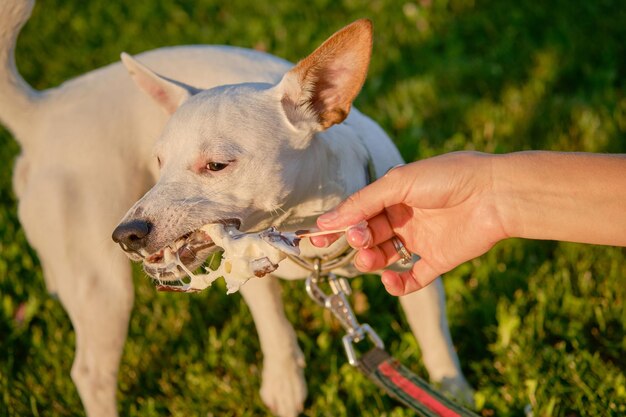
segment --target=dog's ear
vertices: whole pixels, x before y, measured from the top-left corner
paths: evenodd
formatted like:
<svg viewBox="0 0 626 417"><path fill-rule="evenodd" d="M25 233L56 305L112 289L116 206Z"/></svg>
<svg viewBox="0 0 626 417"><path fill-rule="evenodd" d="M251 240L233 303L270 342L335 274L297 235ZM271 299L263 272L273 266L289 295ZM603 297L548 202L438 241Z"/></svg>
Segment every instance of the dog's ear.
<svg viewBox="0 0 626 417"><path fill-rule="evenodd" d="M126 53L122 53L121 58L122 62L139 88L155 100L169 114L173 114L180 105L192 95L196 94L200 90L177 81L175 81L159 75L143 65Z"/></svg>
<svg viewBox="0 0 626 417"><path fill-rule="evenodd" d="M372 23L366 19L361 19L336 32L310 55L298 63L293 69L286 73L277 87L281 95L281 101L287 117L295 127L313 126L313 130L324 130L335 124L340 123L348 116L353 101L358 94L366 78L372 47Z"/></svg>

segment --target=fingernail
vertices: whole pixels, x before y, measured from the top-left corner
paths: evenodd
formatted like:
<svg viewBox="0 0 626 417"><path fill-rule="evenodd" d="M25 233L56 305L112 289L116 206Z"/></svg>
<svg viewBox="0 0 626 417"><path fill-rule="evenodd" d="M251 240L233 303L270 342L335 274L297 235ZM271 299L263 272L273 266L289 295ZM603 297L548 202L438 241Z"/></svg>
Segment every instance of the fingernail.
<svg viewBox="0 0 626 417"><path fill-rule="evenodd" d="M389 279L386 275L382 275L381 278L381 282L386 288L386 290L389 284L390 284L390 280Z"/></svg>
<svg viewBox="0 0 626 417"><path fill-rule="evenodd" d="M315 237L311 237L310 240L313 245L317 247L326 247L330 245L329 239L325 236L317 236Z"/></svg>
<svg viewBox="0 0 626 417"><path fill-rule="evenodd" d="M401 295L401 291L397 287L397 280L392 276L394 275L386 271L381 275L381 281L385 288L388 293L393 296L397 296Z"/></svg>
<svg viewBox="0 0 626 417"><path fill-rule="evenodd" d="M332 210L318 217L318 222L324 224L326 224L331 223L339 218L339 212L336 210Z"/></svg>
<svg viewBox="0 0 626 417"><path fill-rule="evenodd" d="M381 278L381 281L387 292L389 294L396 297L395 290L393 287L391 280L383 275Z"/></svg>
<svg viewBox="0 0 626 417"><path fill-rule="evenodd" d="M358 249L365 248L370 248L372 241L372 237L366 222L361 222L356 225L349 228L346 233L346 237L350 245Z"/></svg>
<svg viewBox="0 0 626 417"><path fill-rule="evenodd" d="M369 259L365 256L364 257L362 252L358 252L354 260L355 265L360 271L365 272L369 271L371 268L371 263Z"/></svg>

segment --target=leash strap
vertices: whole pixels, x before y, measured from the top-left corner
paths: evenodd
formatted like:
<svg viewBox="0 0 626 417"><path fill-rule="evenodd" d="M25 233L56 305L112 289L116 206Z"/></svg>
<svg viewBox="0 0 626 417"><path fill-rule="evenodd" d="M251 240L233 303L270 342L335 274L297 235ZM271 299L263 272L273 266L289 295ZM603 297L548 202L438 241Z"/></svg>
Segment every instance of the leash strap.
<svg viewBox="0 0 626 417"><path fill-rule="evenodd" d="M361 372L381 388L389 395L423 417L476 417L474 413L456 404L437 391L425 381L413 373L385 351L375 346L358 360L358 367Z"/></svg>
<svg viewBox="0 0 626 417"><path fill-rule="evenodd" d="M349 363L359 369L371 380L393 397L422 417L468 417L477 415L456 404L438 392L426 382L401 364L384 350L384 343L373 329L366 323L359 323L347 298L351 294L351 289L347 279L337 276L332 273L323 271L322 261L319 257L313 265L313 271L306 281L306 291L313 300L321 306L329 310L339 321L346 332L342 340ZM356 344L367 339L375 346L359 358L355 348ZM329 285L331 291L327 293L319 287L323 282Z"/></svg>

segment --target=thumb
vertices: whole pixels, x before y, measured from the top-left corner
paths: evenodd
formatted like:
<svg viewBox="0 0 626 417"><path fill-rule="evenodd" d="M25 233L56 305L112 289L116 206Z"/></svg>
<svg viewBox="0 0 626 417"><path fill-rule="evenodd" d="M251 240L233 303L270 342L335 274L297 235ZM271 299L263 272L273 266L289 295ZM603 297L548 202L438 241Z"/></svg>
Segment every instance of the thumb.
<svg viewBox="0 0 626 417"><path fill-rule="evenodd" d="M349 226L370 218L384 210L387 207L400 203L405 199L407 181L402 179L403 166L392 170L371 184L353 194L333 210L320 216L317 221L318 225L322 230Z"/></svg>

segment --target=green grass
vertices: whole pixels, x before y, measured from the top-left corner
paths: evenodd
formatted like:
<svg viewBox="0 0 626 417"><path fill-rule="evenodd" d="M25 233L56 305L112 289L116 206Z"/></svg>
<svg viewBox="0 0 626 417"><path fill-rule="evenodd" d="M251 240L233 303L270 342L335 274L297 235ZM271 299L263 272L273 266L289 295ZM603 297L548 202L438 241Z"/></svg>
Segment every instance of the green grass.
<svg viewBox="0 0 626 417"><path fill-rule="evenodd" d="M390 0L230 1L157 0L148 2L49 0L38 4L18 43L17 60L23 76L38 89L52 87L71 77L118 59L120 51L136 52L169 44L220 43L263 49L293 61L303 57L335 30L361 16L374 20L375 46L369 77L356 105L380 123L393 137L407 161L465 148L498 153L529 149L607 152L626 152L626 11L621 0L531 2L454 0L422 0L417 3ZM476 401L483 416L522 416L525 404L532 404L536 416L601 416L626 414L626 253L623 249L548 242L514 240L501 243L493 251L445 275L451 330L468 379L477 390ZM120 372L118 398L122 416L253 416L266 414L258 395L261 355L251 318L239 295L225 296L222 286L197 295L159 294L136 272L136 302ZM0 415L72 416L82 414L81 403L69 377L74 341L70 323L59 302L47 296L37 258L27 244L16 218L16 204L10 181L12 162L19 149L4 129L0 141ZM302 283L285 283L288 312L308 361L309 396L304 416L410 416L346 364L340 344L341 329L306 297ZM423 373L419 350L397 305L373 277L355 279L354 284L366 306L358 317L378 330L392 353L417 372Z"/></svg>

